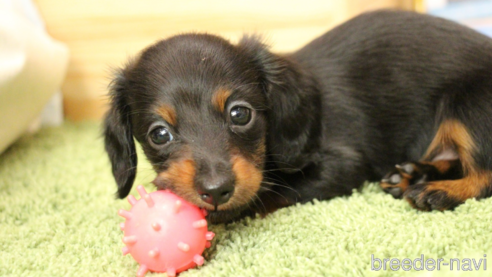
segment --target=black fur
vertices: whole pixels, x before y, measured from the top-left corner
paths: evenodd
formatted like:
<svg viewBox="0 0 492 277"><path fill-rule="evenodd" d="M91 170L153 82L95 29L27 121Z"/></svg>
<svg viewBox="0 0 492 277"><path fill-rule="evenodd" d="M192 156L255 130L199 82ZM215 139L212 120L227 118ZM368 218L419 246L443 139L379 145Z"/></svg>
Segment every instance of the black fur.
<svg viewBox="0 0 492 277"><path fill-rule="evenodd" d="M118 186L118 197L123 198L128 195L132 187L136 174L137 158L135 146L132 133L131 112L130 106L128 105L124 90L126 85L126 81L125 76L121 75L116 77L111 85L111 107L106 116L104 126L105 148L112 164L112 171Z"/></svg>
<svg viewBox="0 0 492 277"><path fill-rule="evenodd" d="M443 119L457 118L469 128L479 148L475 158L479 167L486 170L492 170L492 132L490 126L492 115L492 40L468 28L444 19L408 12L378 11L361 15L319 37L298 51L287 55L272 54L256 37L246 37L235 45L212 35L190 34L177 36L151 46L116 79L112 89L112 107L106 118L106 147L111 159L120 197L127 196L135 175L136 156L131 133L140 143L157 172L165 170L168 159L178 159L179 146L174 145L157 151L149 146L146 136L150 124L159 118L149 110L156 102L165 101L174 105L179 113L179 136L191 139L201 154L195 154L206 160L227 160L227 145L235 145L244 153L252 153L260 140L265 138L267 151L264 160L264 188L257 192L260 199L215 217L215 221L228 221L250 210L259 211L314 199L326 199L349 194L366 180L378 180L398 163L421 159ZM210 94L220 86L226 86L235 90L231 97L249 102L258 113L258 123L240 139L229 133L220 116L212 112L208 101Z"/></svg>

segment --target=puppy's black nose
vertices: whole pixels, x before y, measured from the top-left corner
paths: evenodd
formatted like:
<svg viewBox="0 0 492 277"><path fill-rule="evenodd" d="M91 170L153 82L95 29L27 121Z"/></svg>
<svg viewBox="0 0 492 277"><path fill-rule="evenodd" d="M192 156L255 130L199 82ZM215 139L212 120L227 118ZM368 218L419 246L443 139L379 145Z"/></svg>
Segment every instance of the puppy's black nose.
<svg viewBox="0 0 492 277"><path fill-rule="evenodd" d="M197 189L200 196L203 201L216 207L229 201L232 196L234 192L234 185L233 180L226 178L219 178L206 183L199 184Z"/></svg>

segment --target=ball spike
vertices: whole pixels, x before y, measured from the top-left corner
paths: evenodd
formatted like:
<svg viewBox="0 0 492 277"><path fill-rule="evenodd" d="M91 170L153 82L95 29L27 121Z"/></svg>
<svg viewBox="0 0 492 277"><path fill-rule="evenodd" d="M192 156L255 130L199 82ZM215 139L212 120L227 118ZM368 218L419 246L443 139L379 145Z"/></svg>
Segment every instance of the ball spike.
<svg viewBox="0 0 492 277"><path fill-rule="evenodd" d="M127 199L131 206L134 206L137 202L137 201L133 195L129 195L127 198Z"/></svg>
<svg viewBox="0 0 492 277"><path fill-rule="evenodd" d="M152 225L152 227L155 231L159 231L161 229L161 225L157 222L153 222L155 223L152 223L151 227Z"/></svg>
<svg viewBox="0 0 492 277"><path fill-rule="evenodd" d="M154 206L154 202L150 195L148 194L143 197L147 204L149 208Z"/></svg>
<svg viewBox="0 0 492 277"><path fill-rule="evenodd" d="M179 213L180 209L182 205L182 202L179 200L177 200L175 204L174 211L176 214Z"/></svg>
<svg viewBox="0 0 492 277"><path fill-rule="evenodd" d="M122 248L122 251L123 255L127 255L130 251L128 247L126 246Z"/></svg>
<svg viewBox="0 0 492 277"><path fill-rule="evenodd" d="M215 233L214 233L210 231L208 231L205 236L206 240L210 241L215 237Z"/></svg>
<svg viewBox="0 0 492 277"><path fill-rule="evenodd" d="M118 215L127 219L127 220L131 219L132 215L131 212L127 211L123 209L121 209L118 211Z"/></svg>
<svg viewBox="0 0 492 277"><path fill-rule="evenodd" d="M190 246L188 244L181 242L178 243L178 247L181 251L186 252L188 252L190 250Z"/></svg>
<svg viewBox="0 0 492 277"><path fill-rule="evenodd" d="M208 248L212 247L211 246L211 242L210 241L206 241L205 247Z"/></svg>
<svg viewBox="0 0 492 277"><path fill-rule="evenodd" d="M147 195L147 193L145 189L142 185L138 185L137 188L137 190L139 194L142 198L146 195Z"/></svg>
<svg viewBox="0 0 492 277"><path fill-rule="evenodd" d="M124 231L125 225L125 223L120 223L120 227L121 231Z"/></svg>
<svg viewBox="0 0 492 277"><path fill-rule="evenodd" d="M166 270L166 274L169 276L167 277L175 277L176 275L176 270L173 268L169 268Z"/></svg>
<svg viewBox="0 0 492 277"><path fill-rule="evenodd" d="M202 264L203 266L204 260L203 256L197 254L197 256L196 254L193 258L193 260L197 265L201 266Z"/></svg>
<svg viewBox="0 0 492 277"><path fill-rule="evenodd" d="M192 224L194 228L199 229L197 228L202 228L207 226L207 221L204 219L200 219L202 220L198 220L194 222L192 223L194 224Z"/></svg>
<svg viewBox="0 0 492 277"><path fill-rule="evenodd" d="M123 242L128 245L129 244L134 244L138 241L137 240L136 236L126 236L124 237L123 238Z"/></svg>
<svg viewBox="0 0 492 277"><path fill-rule="evenodd" d="M137 277L144 277L147 272L148 272L148 268L147 266L142 264L142 266L141 264L137 272Z"/></svg>
<svg viewBox="0 0 492 277"><path fill-rule="evenodd" d="M145 188L141 185L140 184L137 188L138 191L142 199L143 198L146 202L148 207L152 207L154 206L154 202L151 196L146 192Z"/></svg>
<svg viewBox="0 0 492 277"><path fill-rule="evenodd" d="M155 248L148 253L149 257L153 258L157 257L160 253L159 249L157 247Z"/></svg>

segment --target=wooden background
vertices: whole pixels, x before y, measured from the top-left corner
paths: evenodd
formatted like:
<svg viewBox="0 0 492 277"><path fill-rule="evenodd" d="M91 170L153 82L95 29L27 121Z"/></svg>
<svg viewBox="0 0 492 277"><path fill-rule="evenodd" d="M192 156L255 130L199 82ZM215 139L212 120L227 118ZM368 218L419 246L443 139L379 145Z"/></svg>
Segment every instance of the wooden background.
<svg viewBox="0 0 492 277"><path fill-rule="evenodd" d="M312 0L297 1L291 0L198 0L189 1L151 0L87 0L81 1L59 0L35 0L47 26L48 31L54 38L67 44L71 52L71 57L66 79L63 85L65 115L71 120L98 119L105 113L107 101L107 87L110 80L111 68L123 65L126 59L157 40L188 31L203 31L223 36L235 42L242 34L255 32L264 35L274 51L282 52L295 50L336 25L362 12L382 8L395 8L413 10L420 1L406 0Z"/></svg>

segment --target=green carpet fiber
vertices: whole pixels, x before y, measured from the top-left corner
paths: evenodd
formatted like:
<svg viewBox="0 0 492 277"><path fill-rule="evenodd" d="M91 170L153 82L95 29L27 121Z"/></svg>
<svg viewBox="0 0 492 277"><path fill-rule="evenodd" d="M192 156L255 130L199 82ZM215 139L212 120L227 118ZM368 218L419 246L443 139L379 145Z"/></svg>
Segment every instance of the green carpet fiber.
<svg viewBox="0 0 492 277"><path fill-rule="evenodd" d="M217 235L211 248L204 254L207 260L204 266L184 273L179 276L404 276L492 276L492 200L470 200L452 212L417 212L406 203L383 193L375 184L366 184L362 191L347 197L282 209L262 219L246 219L230 225L216 225L211 228ZM130 209L127 200L114 200L115 185L111 175L109 163L104 153L98 123L67 123L61 127L42 130L39 134L25 136L0 156L0 276L134 276L139 265L129 256L121 256L122 234L118 224L124 220L116 215L119 208ZM371 253L376 258L408 258L412 260L420 257L437 259L442 257L446 263L453 257L461 260L460 270L449 271L449 266L427 270L406 272L402 268L393 272L388 265L386 270L372 270ZM141 156L137 181L153 191L149 181L154 177L150 167ZM468 258L483 259L479 271L474 270L474 265L463 260ZM472 272L462 271L465 264L471 265Z"/></svg>

